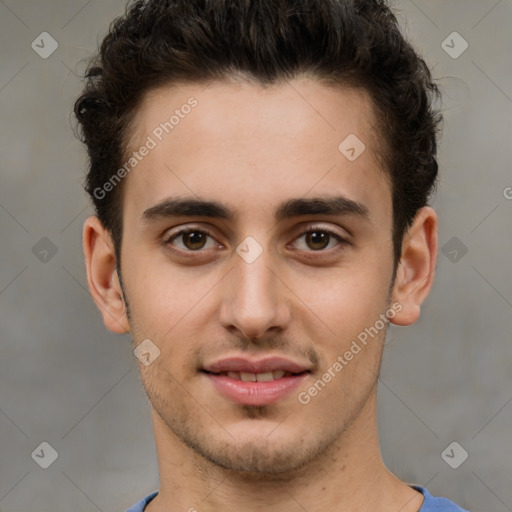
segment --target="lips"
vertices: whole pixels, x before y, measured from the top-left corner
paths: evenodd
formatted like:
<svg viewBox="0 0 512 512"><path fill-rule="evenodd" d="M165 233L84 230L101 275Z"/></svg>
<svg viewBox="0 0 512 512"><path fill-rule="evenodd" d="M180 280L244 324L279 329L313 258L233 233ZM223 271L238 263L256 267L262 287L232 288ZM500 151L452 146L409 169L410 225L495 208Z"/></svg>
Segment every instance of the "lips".
<svg viewBox="0 0 512 512"><path fill-rule="evenodd" d="M232 372L241 372L258 374L282 370L282 371L297 374L305 371L309 371L310 367L308 366L283 357L272 356L257 360L241 357L235 357L225 358L204 366L204 370L211 373Z"/></svg>
<svg viewBox="0 0 512 512"><path fill-rule="evenodd" d="M269 405L285 398L310 374L310 367L283 357L269 357L257 360L253 360L241 357L226 358L206 365L202 371L219 394L236 404L258 406Z"/></svg>
<svg viewBox="0 0 512 512"><path fill-rule="evenodd" d="M281 370L276 370L271 372L258 373L242 372L236 372L232 371L219 373L218 375L224 375L232 379L239 380L246 382L266 382L274 380L279 379L286 375L287 376L293 375L292 373Z"/></svg>

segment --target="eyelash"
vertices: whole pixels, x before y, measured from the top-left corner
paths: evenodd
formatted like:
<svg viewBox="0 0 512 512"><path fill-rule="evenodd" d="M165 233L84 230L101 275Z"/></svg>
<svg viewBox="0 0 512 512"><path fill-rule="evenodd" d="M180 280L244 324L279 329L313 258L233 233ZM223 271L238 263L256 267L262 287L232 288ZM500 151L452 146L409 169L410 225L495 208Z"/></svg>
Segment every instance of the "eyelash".
<svg viewBox="0 0 512 512"><path fill-rule="evenodd" d="M208 230L190 227L181 230L164 239L163 244L169 251L182 257L195 257L195 253L206 252L202 248L196 251L190 250L184 251L173 248L171 242L183 235L194 233L200 233L206 235L214 240L214 237ZM328 234L331 237L338 241L338 244L334 247L348 245L352 245L349 241L335 232L320 226L313 226L300 233L300 235L293 240L296 240L310 233L315 233L319 232ZM313 252L324 253L330 251L327 249L320 249L316 251L312 250L307 252ZM311 256L306 256L307 258L311 258Z"/></svg>

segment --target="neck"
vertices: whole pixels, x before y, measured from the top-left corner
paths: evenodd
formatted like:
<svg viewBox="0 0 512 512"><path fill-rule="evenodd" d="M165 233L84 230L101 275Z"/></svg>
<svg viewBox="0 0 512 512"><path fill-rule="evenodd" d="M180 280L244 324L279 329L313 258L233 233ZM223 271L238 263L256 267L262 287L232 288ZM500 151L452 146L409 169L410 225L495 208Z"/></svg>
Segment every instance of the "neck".
<svg viewBox="0 0 512 512"><path fill-rule="evenodd" d="M208 461L194 452L173 435L158 414L152 409L153 422L159 463L160 481L159 493L146 508L144 512L219 512L255 512L264 509L268 512L283 512L305 510L309 512L353 510L359 512L389 511L416 512L420 509L423 499L422 495L402 482L387 470L381 458L376 421L376 392L369 399L358 417L340 437L311 463L292 472L277 474L250 474L227 470Z"/></svg>

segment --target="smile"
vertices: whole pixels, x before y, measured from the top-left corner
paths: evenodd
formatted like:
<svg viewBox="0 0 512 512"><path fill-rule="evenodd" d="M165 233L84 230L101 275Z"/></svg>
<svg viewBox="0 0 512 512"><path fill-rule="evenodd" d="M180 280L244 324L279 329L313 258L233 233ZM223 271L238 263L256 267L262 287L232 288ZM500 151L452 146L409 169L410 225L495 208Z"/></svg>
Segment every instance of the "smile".
<svg viewBox="0 0 512 512"><path fill-rule="evenodd" d="M293 375L291 372L286 372L283 370L278 370L274 371L259 373L242 372L232 371L220 372L218 375L226 376L232 379L237 380L241 380L245 382L266 382L278 379L280 379L285 376L287 377Z"/></svg>
<svg viewBox="0 0 512 512"><path fill-rule="evenodd" d="M304 380L311 373L307 371L297 374L280 370L269 372L259 373L237 372L231 371L227 372L215 373L203 372L213 387L215 392L231 402L238 405L253 406L262 406L274 404L285 399L297 389Z"/></svg>

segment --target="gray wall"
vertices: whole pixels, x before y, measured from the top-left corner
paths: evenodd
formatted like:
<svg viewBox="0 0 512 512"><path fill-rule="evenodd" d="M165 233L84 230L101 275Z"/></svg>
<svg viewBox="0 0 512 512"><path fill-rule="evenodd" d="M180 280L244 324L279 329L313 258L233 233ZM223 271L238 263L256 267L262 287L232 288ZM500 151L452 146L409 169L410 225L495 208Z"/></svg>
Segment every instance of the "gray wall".
<svg viewBox="0 0 512 512"><path fill-rule="evenodd" d="M78 75L112 19L123 11L124 0L5 0L0 3L0 84L1 154L0 223L0 511L121 511L158 486L157 464L148 407L138 375L129 337L107 332L87 290L81 247L81 227L90 210L81 186L86 165L85 150L70 131L70 111L81 86ZM402 23L431 66L445 93L445 129L440 151L441 181L433 204L440 216L440 250L436 282L417 324L408 328L392 327L383 366L379 410L382 451L388 467L405 480L428 486L433 494L445 495L474 511L512 511L512 352L511 347L512 273L510 261L512 242L512 176L511 172L512 94L512 0L402 0L396 3ZM56 51L44 60L30 45L45 30L59 43ZM453 59L440 44L455 30L470 44L463 54ZM51 462L49 447L43 446L44 458L30 455L45 441L57 451L58 457L47 470L35 463ZM451 54L462 48L460 39L448 38ZM456 470L449 467L461 462L462 448L470 455ZM455 440L459 445L442 457L443 450ZM49 38L39 52L51 50Z"/></svg>

